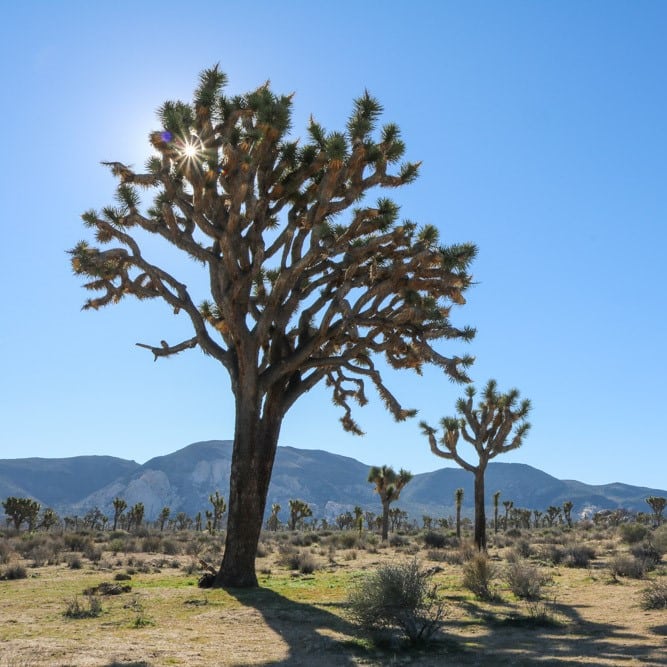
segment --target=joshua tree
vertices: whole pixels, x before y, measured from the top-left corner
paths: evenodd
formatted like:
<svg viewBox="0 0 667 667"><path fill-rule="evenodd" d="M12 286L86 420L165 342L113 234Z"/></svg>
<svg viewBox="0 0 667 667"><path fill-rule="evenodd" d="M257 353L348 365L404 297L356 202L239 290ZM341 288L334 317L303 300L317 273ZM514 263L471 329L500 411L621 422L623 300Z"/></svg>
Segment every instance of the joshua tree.
<svg viewBox="0 0 667 667"><path fill-rule="evenodd" d="M123 499L117 496L112 502L114 510L113 528L114 532L117 528L118 522L120 518L123 513L127 508L127 502Z"/></svg>
<svg viewBox="0 0 667 667"><path fill-rule="evenodd" d="M509 526L509 514L514 505L513 501L503 501L503 505L505 510L504 521L504 530L507 530Z"/></svg>
<svg viewBox="0 0 667 667"><path fill-rule="evenodd" d="M222 519L227 509L225 500L220 495L219 491L216 490L215 494L210 494L209 499L213 507L213 520L212 529L214 533L220 526Z"/></svg>
<svg viewBox="0 0 667 667"><path fill-rule="evenodd" d="M389 514L390 504L398 500L401 491L412 478L412 474L406 470L401 469L398 474L390 467L385 465L381 467L372 466L369 472L368 481L375 485L375 490L380 497L383 511L382 520L382 540L387 540L389 528Z"/></svg>
<svg viewBox="0 0 667 667"><path fill-rule="evenodd" d="M359 505L354 507L354 515L355 519L354 519L357 530L361 534L363 530L363 525L364 511Z"/></svg>
<svg viewBox="0 0 667 667"><path fill-rule="evenodd" d="M175 525L177 530L182 531L187 529L191 524L191 520L185 512L179 512L175 518Z"/></svg>
<svg viewBox="0 0 667 667"><path fill-rule="evenodd" d="M562 510L568 527L571 528L572 526L572 521L571 514L573 507L573 501L565 501L562 506Z"/></svg>
<svg viewBox="0 0 667 667"><path fill-rule="evenodd" d="M140 528L143 521L145 510L143 503L139 502L130 508L127 518L128 524L128 530L132 529L137 530Z"/></svg>
<svg viewBox="0 0 667 667"><path fill-rule="evenodd" d="M8 497L7 500L2 502L5 513L14 524L15 529L18 531L24 522L28 524L29 530L32 530L35 526L40 509L40 504L29 498Z"/></svg>
<svg viewBox="0 0 667 667"><path fill-rule="evenodd" d="M160 532L163 532L165 523L166 523L170 515L170 509L168 506L164 506L161 511L158 518Z"/></svg>
<svg viewBox="0 0 667 667"><path fill-rule="evenodd" d="M39 526L47 531L59 522L59 518L56 512L51 508L46 508L43 512L42 517L39 523Z"/></svg>
<svg viewBox="0 0 667 667"><path fill-rule="evenodd" d="M497 491L493 494L494 512L494 533L497 534L498 532L499 504L499 500L501 492Z"/></svg>
<svg viewBox="0 0 667 667"><path fill-rule="evenodd" d="M546 515L545 517L549 527L552 527L556 521L556 520L560 520L562 509L556 506L549 506L546 510Z"/></svg>
<svg viewBox="0 0 667 667"><path fill-rule="evenodd" d="M646 498L647 505L648 503L653 512L655 525L658 526L662 523L663 518L662 515L664 510L667 505L667 498L663 497L655 496L650 496Z"/></svg>
<svg viewBox="0 0 667 667"><path fill-rule="evenodd" d="M312 510L309 505L305 502L297 499L289 500L290 517L289 520L289 530L296 530L298 524L305 518L312 516Z"/></svg>
<svg viewBox="0 0 667 667"><path fill-rule="evenodd" d="M271 509L271 515L267 521L267 525L268 529L272 531L276 531L278 527L279 523L278 514L281 510L281 506L277 503L273 503Z"/></svg>
<svg viewBox="0 0 667 667"><path fill-rule="evenodd" d="M473 399L476 393L475 388L470 384L466 389L466 397L458 400L455 407L460 417L446 417L441 420L443 436L439 445L435 437L436 430L421 421L421 426L428 439L433 453L443 458L453 460L464 469L473 473L475 480L475 520L474 541L479 550L486 550L486 527L484 481L485 473L489 460L499 455L520 447L530 425L525 419L530 410L530 403L527 399L518 404L519 392L515 388L504 394L497 392L496 380L489 380L483 392L481 401L475 409ZM459 436L473 447L478 461L476 466L462 458L458 451Z"/></svg>
<svg viewBox="0 0 667 667"><path fill-rule="evenodd" d="M464 293L472 282L467 268L477 252L474 244L440 245L437 228L398 220L398 206L386 198L371 204L361 203L367 191L404 186L417 178L419 163L405 162L396 169L406 149L395 124L376 127L383 108L368 92L355 101L344 132L328 132L312 119L303 140L290 138L292 95L275 95L267 84L245 95L225 96L226 76L216 67L203 71L192 104L167 101L158 112L162 127L149 136L155 155L148 161L146 173L139 173L119 162L105 163L119 180L116 205L83 214L84 224L92 230L97 244L114 244L106 250L82 240L70 251L73 270L88 280L84 287L100 294L86 301L83 309L97 309L130 295L141 299L160 298L192 325L193 336L181 341L139 345L150 350L156 360L196 347L221 364L229 374L236 409L226 544L215 586L256 587L255 558L282 420L296 401L321 381L331 388L334 401L343 411L342 426L351 433L363 433L351 414L351 403L366 404L366 385L371 383L394 418L401 421L416 413L403 407L386 385L374 357L382 353L393 368L420 371L425 363L437 364L451 380L466 382L470 355L446 356L434 346L439 341L469 341L474 335L472 328L454 328L449 319L452 305L465 303ZM143 247L138 241L142 234L158 236L201 265L210 285L210 297L199 305L183 281L149 258L150 243ZM153 190L153 206L142 207L137 187Z"/></svg>
<svg viewBox="0 0 667 667"><path fill-rule="evenodd" d="M456 516L456 535L460 540L461 534L461 509L464 496L464 488L458 488L455 492Z"/></svg>
<svg viewBox="0 0 667 667"><path fill-rule="evenodd" d="M540 520L542 516L542 512L538 510L533 510L534 524L534 528L538 528L540 524Z"/></svg>

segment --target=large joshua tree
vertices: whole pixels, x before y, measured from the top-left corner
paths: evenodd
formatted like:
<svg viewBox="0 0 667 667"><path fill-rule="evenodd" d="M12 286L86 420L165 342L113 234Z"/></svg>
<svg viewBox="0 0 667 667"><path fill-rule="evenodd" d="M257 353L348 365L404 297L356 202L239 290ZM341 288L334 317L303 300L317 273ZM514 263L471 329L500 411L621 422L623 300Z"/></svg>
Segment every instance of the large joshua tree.
<svg viewBox="0 0 667 667"><path fill-rule="evenodd" d="M82 240L70 252L74 272L88 279L84 287L100 294L86 301L83 309L97 309L131 294L139 299L159 298L192 323L192 336L176 342L137 343L152 352L156 360L196 347L220 363L229 375L236 408L226 544L216 586L257 586L254 561L282 419L298 399L321 381L330 387L345 430L362 434L351 413L351 403L365 404L367 384L372 385L397 421L413 415L388 389L374 358L383 354L392 368L420 370L425 363L437 364L452 379L465 382L470 356L445 356L433 346L438 340L470 341L475 331L450 324L451 305L465 303L463 294L472 282L467 269L476 252L474 244L439 245L437 228L399 220L397 205L385 197L372 204L361 203L367 191L404 186L417 178L419 163L400 163L405 150L397 125L377 126L382 106L367 93L356 100L344 131L328 132L312 118L303 139L289 137L292 95L275 95L267 84L242 96L223 95L226 77L217 67L203 71L192 104L168 101L158 110L162 127L149 136L154 151L143 174L119 162L105 163L118 179L117 204L81 216L99 244L113 244L107 250ZM160 237L202 266L211 292L200 304L180 279L151 260L139 235ZM141 207L139 188L153 190L153 205Z"/></svg>
<svg viewBox="0 0 667 667"><path fill-rule="evenodd" d="M504 394L497 391L496 380L489 380L482 394L482 399L476 408L473 403L476 391L471 384L466 389L464 398L460 398L456 404L457 417L446 417L441 420L443 434L439 443L436 437L436 430L423 421L419 424L429 440L431 451L438 456L454 461L460 466L474 475L475 530L474 541L479 550L486 550L486 524L484 478L488 463L492 458L520 447L531 425L525 420L531 408L529 400L525 399L519 403L519 391L513 389ZM473 447L477 460L476 464L470 463L460 455L458 448L461 435L465 442Z"/></svg>

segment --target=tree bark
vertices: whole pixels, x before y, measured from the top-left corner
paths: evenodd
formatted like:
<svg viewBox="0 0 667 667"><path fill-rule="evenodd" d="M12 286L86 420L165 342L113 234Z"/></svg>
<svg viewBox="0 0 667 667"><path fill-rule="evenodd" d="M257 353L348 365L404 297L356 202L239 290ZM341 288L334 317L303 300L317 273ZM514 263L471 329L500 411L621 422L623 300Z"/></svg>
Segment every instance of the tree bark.
<svg viewBox="0 0 667 667"><path fill-rule="evenodd" d="M382 534L382 540L385 541L388 539L389 523L389 502L382 501L383 512L382 521L382 526L381 530Z"/></svg>
<svg viewBox="0 0 667 667"><path fill-rule="evenodd" d="M259 586L255 571L256 552L262 526L266 502L282 419L276 418L276 409L280 397L272 401L270 396L266 397L263 411L260 410L258 396L246 396L239 400L237 395L235 433L232 456L227 533L223 559L214 583L216 587L246 588Z"/></svg>
<svg viewBox="0 0 667 667"><path fill-rule="evenodd" d="M486 526L485 503L485 483L484 478L486 466L480 463L475 472L474 494L475 496L475 517L474 540L476 546L479 551L486 551L487 544L486 541Z"/></svg>

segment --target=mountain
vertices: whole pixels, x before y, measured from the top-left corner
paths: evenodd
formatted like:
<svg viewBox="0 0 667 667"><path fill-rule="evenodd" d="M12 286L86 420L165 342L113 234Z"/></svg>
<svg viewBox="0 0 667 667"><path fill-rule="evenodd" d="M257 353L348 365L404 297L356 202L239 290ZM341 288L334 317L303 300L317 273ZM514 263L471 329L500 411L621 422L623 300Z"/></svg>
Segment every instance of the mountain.
<svg viewBox="0 0 667 667"><path fill-rule="evenodd" d="M52 507L62 515L83 515L89 508L98 507L110 515L112 500L119 495L130 505L140 501L145 505L147 519L155 518L164 506L170 506L173 516L181 510L192 516L210 507L209 495L217 490L226 497L229 492L232 441L210 441L195 443L173 453L151 459L142 465L113 457L96 456L61 459L24 459L0 460L0 500L10 495L33 497L43 505ZM282 505L281 519L286 518L289 499L297 498L309 502L315 516L332 518L359 505L363 508L379 512L379 501L367 479L369 466L354 459L319 450L305 450L279 446L267 502L267 512L273 502ZM501 500L512 500L515 507L541 509L570 500L574 503L573 515L605 509L623 508L647 511L645 498L650 495L667 496L667 491L627 485L618 483L595 486L572 480L560 480L528 465L512 463L490 463L486 475L487 502L490 506L493 492L501 491ZM417 474L403 491L397 505L418 520L425 514L436 517L453 515L454 511L454 493L457 488L464 488L463 512L470 517L473 509L473 476L460 468L443 468L432 472Z"/></svg>
<svg viewBox="0 0 667 667"><path fill-rule="evenodd" d="M4 499L9 496L34 498L46 507L67 507L103 486L141 467L138 463L110 456L78 456L80 457L50 459L44 458L8 459L0 460L0 498Z"/></svg>

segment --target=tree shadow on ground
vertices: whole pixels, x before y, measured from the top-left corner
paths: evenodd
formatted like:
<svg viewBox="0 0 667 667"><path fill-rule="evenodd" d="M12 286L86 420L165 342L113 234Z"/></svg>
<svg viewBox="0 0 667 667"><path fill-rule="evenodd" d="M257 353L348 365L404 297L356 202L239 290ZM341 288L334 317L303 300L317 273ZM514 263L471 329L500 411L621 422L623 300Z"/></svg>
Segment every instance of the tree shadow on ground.
<svg viewBox="0 0 667 667"><path fill-rule="evenodd" d="M667 665L667 647L660 641L650 641L649 637L631 632L622 626L614 623L603 623L586 620L580 612L587 605L566 605L541 601L532 607L526 605L521 613L508 615L501 609L490 608L468 601L463 605L470 617L450 621L445 626L457 634L456 630L469 637L465 647L465 653L476 655L478 659L484 656L495 665L525 666L538 664L542 667L561 667L581 664L582 659L595 660L594 664L603 665L623 664L634 659L646 665ZM474 627L480 628L480 620L488 632L478 631L470 637L469 631ZM664 625L650 630L659 635ZM464 659L459 664L478 664Z"/></svg>
<svg viewBox="0 0 667 667"><path fill-rule="evenodd" d="M357 644L353 638L359 633L356 627L335 613L328 611L325 607L335 608L342 605L334 603L315 605L291 600L267 588L254 589L225 589L244 606L253 608L260 613L266 623L288 646L288 655L285 659L264 663L271 666L286 665L309 665L320 664L345 666L359 664L353 658L369 653L361 644Z"/></svg>

